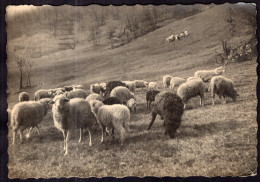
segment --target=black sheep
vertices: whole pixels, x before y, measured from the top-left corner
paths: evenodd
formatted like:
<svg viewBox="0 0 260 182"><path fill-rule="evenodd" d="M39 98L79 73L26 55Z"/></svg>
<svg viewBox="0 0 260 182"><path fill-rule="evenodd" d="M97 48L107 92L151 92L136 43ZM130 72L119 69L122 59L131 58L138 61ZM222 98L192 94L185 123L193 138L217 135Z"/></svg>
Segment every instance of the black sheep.
<svg viewBox="0 0 260 182"><path fill-rule="evenodd" d="M109 97L102 102L106 105L120 104L121 104L120 100L116 97Z"/></svg>
<svg viewBox="0 0 260 182"><path fill-rule="evenodd" d="M111 81L107 83L106 87L106 91L105 96L108 94L110 94L110 93L114 88L118 86L122 86L126 87L126 84L120 81Z"/></svg>
<svg viewBox="0 0 260 182"><path fill-rule="evenodd" d="M150 91L147 91L146 95L147 107L148 108L150 108L151 102L155 100L155 96L159 93L160 93L160 91L154 90Z"/></svg>
<svg viewBox="0 0 260 182"><path fill-rule="evenodd" d="M156 95L155 100L152 105L152 119L149 126L146 130L149 130L153 124L158 113L164 121L165 131L165 135L169 134L170 138L174 138L174 136L176 131L179 127L181 123L181 117L183 113L183 108L184 106L182 102L182 99L177 95L167 91L164 91Z"/></svg>

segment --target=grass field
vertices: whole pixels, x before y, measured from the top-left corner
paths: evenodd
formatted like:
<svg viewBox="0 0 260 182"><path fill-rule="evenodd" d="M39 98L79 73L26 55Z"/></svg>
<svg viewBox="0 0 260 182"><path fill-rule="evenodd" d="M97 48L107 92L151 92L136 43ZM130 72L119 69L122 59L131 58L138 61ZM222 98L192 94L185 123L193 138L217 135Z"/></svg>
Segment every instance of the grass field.
<svg viewBox="0 0 260 182"><path fill-rule="evenodd" d="M131 132L127 136L125 146L120 146L118 137L112 141L106 136L104 143L100 144L101 132L97 125L93 134L93 146L89 148L88 143L89 138L87 132L84 133L83 142L78 145L79 132L74 132L69 143L69 156L63 156L63 140L62 133L54 127L52 118L51 109L39 127L41 131L40 137L34 129L31 138L11 146L12 136L12 130L8 133L9 145L8 151L9 157L9 178L29 178L68 177L72 176L85 177L94 176L98 177L109 176L121 177L126 176L224 176L246 176L256 172L257 162L256 136L257 132L256 109L257 104L256 89L257 78L256 71L257 64L254 59L240 63L231 63L227 65L226 71L223 75L233 80L235 88L240 95L235 103L229 98L226 105L221 105L219 99L213 107L210 94L206 92L204 108L199 105L199 98L194 98L189 101L182 117L182 123L174 139L164 135L161 117L157 117L153 126L149 131L146 130L151 120L150 112L146 107L145 96L146 90L137 89L135 94L137 98L137 113L131 115L130 126ZM55 46L59 38L52 39L45 34L37 34L30 37L17 38L10 41L9 45L18 45L23 41L29 41L34 38L42 38L41 46L48 50L55 48L53 52L46 50L46 55L33 59L36 63L32 74L33 88L24 89L32 98L35 91L42 88L52 88L76 83L81 84L88 90L90 83L114 80L123 80L144 79L158 82L162 91L162 76L168 74L186 78L193 75L198 69L212 69L219 66L215 62L217 52L221 52L221 39L230 36L229 26L225 18L227 16L226 5L219 5L198 14L173 22L137 39L129 44L115 49L108 49L106 44L94 48L85 43L73 50L61 50ZM250 39L253 34L248 34L250 27L244 24L244 20L240 13L244 9L234 4L233 8L236 31L231 43L239 45ZM18 101L17 97L19 92L17 74L14 62L9 58L8 63L8 89L9 93L8 102L10 109ZM168 43L164 39L169 35L184 31L184 29L190 31L190 36L178 42ZM46 48L51 40L51 48ZM217 17L218 21L214 22Z"/></svg>

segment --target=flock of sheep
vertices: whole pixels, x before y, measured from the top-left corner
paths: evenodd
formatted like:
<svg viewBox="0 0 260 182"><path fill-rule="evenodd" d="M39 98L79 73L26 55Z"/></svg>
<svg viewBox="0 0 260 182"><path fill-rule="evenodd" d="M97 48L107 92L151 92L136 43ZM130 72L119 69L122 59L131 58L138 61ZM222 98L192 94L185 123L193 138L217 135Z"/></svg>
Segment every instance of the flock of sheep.
<svg viewBox="0 0 260 182"><path fill-rule="evenodd" d="M183 31L185 32L181 32L180 35L170 35L170 36L166 38L166 42L169 42L181 40L183 38L188 36L189 35L188 31Z"/></svg>
<svg viewBox="0 0 260 182"><path fill-rule="evenodd" d="M65 155L68 155L68 141L72 130L79 129L79 141L80 143L83 129L87 130L89 134L89 146L92 146L91 132L92 134L92 127L98 124L102 132L101 139L102 143L104 139L104 133L107 133L112 139L114 136L114 130L116 130L120 137L121 145L123 145L125 139L126 133L130 131L128 124L130 120L130 114L136 112L136 98L134 93L136 88L148 88L146 95L147 108L151 108L152 118L147 130L151 128L158 113L164 121L165 134L173 138L176 131L179 127L181 123L181 118L188 101L192 97L200 96L200 105L204 106L204 91L210 91L212 95L212 104L214 105L215 94L219 95L222 104L226 103L226 97L230 97L235 101L238 95L234 88L232 80L228 79L221 75L225 70L225 64L213 70L200 70L195 72L194 76L187 79L167 75L163 76L163 81L164 91L160 92L156 82L148 82L144 80L126 81L111 81L107 83L95 84L90 85L90 94L84 89L82 85L75 85L46 90L39 90L35 92L33 101L30 101L28 93L24 92L20 93L18 98L19 102L14 106L12 110L8 109L10 124L13 131L13 145L15 142L16 133L19 132L21 142L23 139L22 134L25 129L29 129L26 138L30 137L30 132L35 127L40 135L38 126L42 121L52 104L52 111L54 126L62 132L64 140L64 145ZM211 81L207 89L205 83Z"/></svg>

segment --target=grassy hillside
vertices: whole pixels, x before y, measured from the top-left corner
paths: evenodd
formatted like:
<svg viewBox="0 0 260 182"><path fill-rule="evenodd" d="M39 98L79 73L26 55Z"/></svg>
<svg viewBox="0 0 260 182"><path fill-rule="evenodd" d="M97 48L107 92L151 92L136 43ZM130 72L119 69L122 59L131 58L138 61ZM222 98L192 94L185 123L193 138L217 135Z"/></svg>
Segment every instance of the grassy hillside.
<svg viewBox="0 0 260 182"><path fill-rule="evenodd" d="M36 132L32 132L32 138L23 143L9 146L9 176L22 178L31 177L37 177L78 176L82 177L95 176L167 176L227 176L250 175L257 167L256 157L257 153L256 148L257 141L256 136L257 127L256 118L256 83L257 79L255 59L241 63L231 63L227 65L225 76L233 80L234 85L240 96L236 103L229 100L227 104L222 106L218 100L212 108L210 92L205 94L206 102L205 107L199 106L199 98L194 98L190 100L182 118L182 125L178 130L175 139L171 140L163 134L162 122L158 117L150 131L145 131L151 119L150 111L146 109L145 96L145 91L138 89L135 94L137 98L137 114L131 115L130 127L132 131L127 137L126 143L122 148L118 144L118 140L110 141L107 137L104 144L100 144L100 131L96 126L92 148L87 146L88 136L84 135L83 144L77 144L78 133L74 133L74 137L70 142L70 157L64 157L62 151L62 134L53 125L51 111L40 125L41 134L39 137ZM111 49L109 42L103 33L101 44L94 47L87 39L86 32L80 32L76 35L81 42L73 49L67 49L63 47L70 41L71 35L53 37L45 32L14 38L8 42L8 93L9 91L8 103L11 108L17 101L19 90L19 78L13 55L15 46L28 44L39 49L41 54L30 59L34 62L32 76L32 88L25 88L32 98L35 91L44 88L53 88L65 85L76 84L82 84L88 91L90 83L114 80L123 80L144 79L148 81L157 81L162 92L162 76L168 74L185 78L193 76L194 72L200 69L213 69L219 66L216 62L217 54L222 52L221 40L229 40L234 47L241 45L248 41L253 35L252 28L242 14L253 7L247 6L225 4L207 8L198 14L174 21L168 21L161 23L165 25L121 47ZM178 34L185 30L189 32L189 36L177 42L166 43L165 38L172 34ZM232 16L235 29L231 38L230 24L226 21L229 14L228 7L232 8ZM8 138L11 142L11 131ZM16 151L20 151L19 155Z"/></svg>

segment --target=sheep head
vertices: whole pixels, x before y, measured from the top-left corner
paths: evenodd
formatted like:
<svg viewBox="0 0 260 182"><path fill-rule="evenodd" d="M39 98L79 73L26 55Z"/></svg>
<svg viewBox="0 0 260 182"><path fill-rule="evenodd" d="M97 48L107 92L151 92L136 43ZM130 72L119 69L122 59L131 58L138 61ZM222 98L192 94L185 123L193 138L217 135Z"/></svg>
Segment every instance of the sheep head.
<svg viewBox="0 0 260 182"><path fill-rule="evenodd" d="M67 108L67 104L69 101L70 100L63 95L57 95L59 96L55 96L53 100L53 107L58 111L65 111L68 107Z"/></svg>

